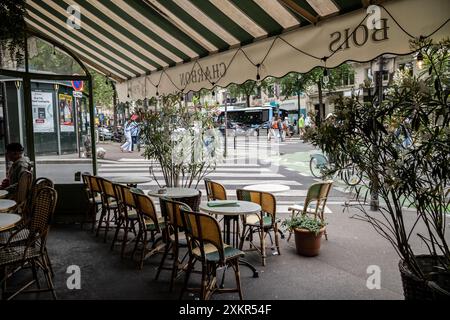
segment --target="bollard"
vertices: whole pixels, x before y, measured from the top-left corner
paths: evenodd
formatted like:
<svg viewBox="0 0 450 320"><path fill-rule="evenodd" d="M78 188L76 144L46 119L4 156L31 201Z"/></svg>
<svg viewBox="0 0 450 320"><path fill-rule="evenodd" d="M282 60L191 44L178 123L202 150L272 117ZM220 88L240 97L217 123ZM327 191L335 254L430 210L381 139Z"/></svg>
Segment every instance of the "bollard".
<svg viewBox="0 0 450 320"><path fill-rule="evenodd" d="M234 137L234 149L236 149L236 134Z"/></svg>

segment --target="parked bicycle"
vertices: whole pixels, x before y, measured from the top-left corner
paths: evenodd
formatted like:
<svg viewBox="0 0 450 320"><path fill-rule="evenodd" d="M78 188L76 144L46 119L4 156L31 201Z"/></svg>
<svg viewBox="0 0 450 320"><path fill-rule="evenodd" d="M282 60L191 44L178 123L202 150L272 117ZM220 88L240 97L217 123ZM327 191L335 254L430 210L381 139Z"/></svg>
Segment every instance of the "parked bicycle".
<svg viewBox="0 0 450 320"><path fill-rule="evenodd" d="M322 154L311 154L310 157L310 170L312 175L317 178L324 179L330 172L334 171L335 168L326 156ZM354 164L349 164L346 168L337 172L342 180L349 186L355 186L359 184L362 180L362 174L357 168Z"/></svg>

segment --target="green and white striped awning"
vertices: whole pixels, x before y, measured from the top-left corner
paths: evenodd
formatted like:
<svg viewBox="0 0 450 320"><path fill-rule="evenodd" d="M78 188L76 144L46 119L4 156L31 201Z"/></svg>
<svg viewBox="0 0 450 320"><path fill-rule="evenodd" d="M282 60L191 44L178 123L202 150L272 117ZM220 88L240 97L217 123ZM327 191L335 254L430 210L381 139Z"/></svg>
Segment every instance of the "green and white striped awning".
<svg viewBox="0 0 450 320"><path fill-rule="evenodd" d="M380 10L381 18L389 21L374 36L372 31L361 26L370 15L365 8L373 1L359 0L115 0L27 0L27 23L30 28L51 37L76 53L85 63L119 82L118 88L120 100L144 98L154 95L209 88L218 85L225 86L232 82L241 83L249 79L263 78L269 75L281 76L291 71L307 71L318 65L332 67L350 59L360 61L370 59L383 52L405 53L408 37L403 32L404 40L394 32L402 26L411 34L416 36L428 34L449 18L450 6L448 0L402 0L380 1L388 11ZM448 33L448 24L437 33ZM351 33L358 28L361 34L355 36ZM320 60L335 52L329 59Z"/></svg>

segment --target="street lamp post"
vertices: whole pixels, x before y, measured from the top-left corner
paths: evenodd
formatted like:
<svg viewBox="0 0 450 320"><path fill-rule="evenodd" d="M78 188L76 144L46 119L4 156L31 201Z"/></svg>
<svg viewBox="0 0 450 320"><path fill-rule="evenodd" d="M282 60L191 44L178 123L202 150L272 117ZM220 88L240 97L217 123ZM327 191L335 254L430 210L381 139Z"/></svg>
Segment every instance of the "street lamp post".
<svg viewBox="0 0 450 320"><path fill-rule="evenodd" d="M227 118L227 109L229 93L227 92L225 92L225 102L224 119L224 125L225 123L224 132L224 156L226 159L227 155Z"/></svg>

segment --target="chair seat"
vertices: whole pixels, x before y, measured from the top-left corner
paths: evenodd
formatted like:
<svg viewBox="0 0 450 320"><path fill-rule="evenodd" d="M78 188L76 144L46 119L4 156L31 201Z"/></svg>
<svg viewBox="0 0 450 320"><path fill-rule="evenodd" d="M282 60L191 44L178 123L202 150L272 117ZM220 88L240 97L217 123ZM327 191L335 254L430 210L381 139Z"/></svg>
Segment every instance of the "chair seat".
<svg viewBox="0 0 450 320"><path fill-rule="evenodd" d="M23 229L15 235L10 241L10 243L15 243L21 241L23 241L27 239L29 235L29 230L27 229ZM17 230L12 230L12 232L0 232L0 244L6 244L12 233L16 231Z"/></svg>
<svg viewBox="0 0 450 320"><path fill-rule="evenodd" d="M289 211L295 210L298 211L303 211L304 206L302 205L294 205L289 207L288 208ZM307 208L307 213L314 213L315 211L315 206L316 205L312 204ZM324 212L325 214L329 214L333 212L326 206L325 205Z"/></svg>
<svg viewBox="0 0 450 320"><path fill-rule="evenodd" d="M23 257L26 247L24 246L11 246L13 247L9 247L1 249L0 250L0 266L2 266L14 263L21 261L23 261ZM29 247L26 253L25 259L29 259L37 257L41 255L39 248L35 247Z"/></svg>
<svg viewBox="0 0 450 320"><path fill-rule="evenodd" d="M220 260L220 256L218 251L216 247L213 245L208 243L204 246L204 250L206 255L206 258L208 262L217 262ZM244 256L245 255L242 251L231 246L226 244L224 244L224 256L226 260ZM200 248L196 247L198 248L193 249L192 253L199 258L201 258L201 253Z"/></svg>
<svg viewBox="0 0 450 320"><path fill-rule="evenodd" d="M260 226L260 217L256 214L251 214L246 217L246 225L255 226ZM270 227L272 224L272 218L269 216L264 216L263 219L263 226L266 227ZM275 222L279 222L280 221L279 219L275 219Z"/></svg>
<svg viewBox="0 0 450 320"><path fill-rule="evenodd" d="M147 231L154 231L156 230L156 226L153 220L147 219L145 221L145 226L146 224ZM158 217L158 224L160 228L165 228L165 221L163 217Z"/></svg>

